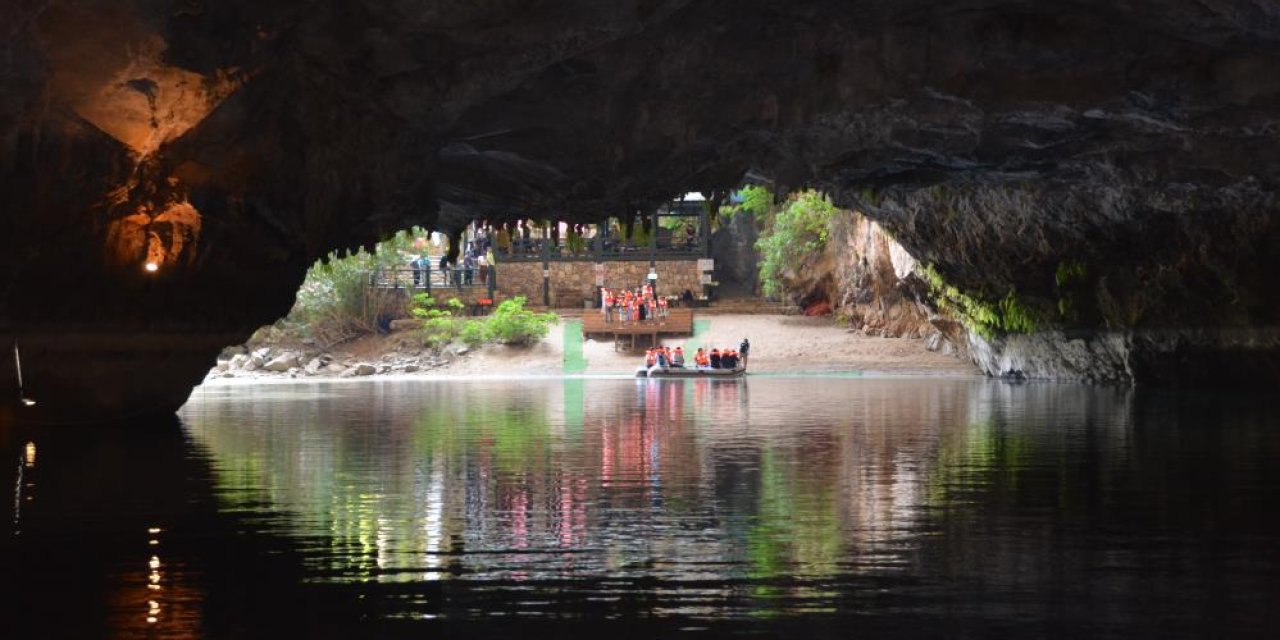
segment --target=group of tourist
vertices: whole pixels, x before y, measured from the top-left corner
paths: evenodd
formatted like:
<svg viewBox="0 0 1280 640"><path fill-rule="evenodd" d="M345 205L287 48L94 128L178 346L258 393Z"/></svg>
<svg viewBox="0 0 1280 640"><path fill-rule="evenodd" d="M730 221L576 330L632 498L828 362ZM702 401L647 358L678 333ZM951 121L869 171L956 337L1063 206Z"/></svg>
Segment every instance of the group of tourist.
<svg viewBox="0 0 1280 640"><path fill-rule="evenodd" d="M642 286L631 289L601 289L601 308L606 324L616 320L624 323L669 318L669 304L666 298L655 296L652 284L647 283Z"/></svg>
<svg viewBox="0 0 1280 640"><path fill-rule="evenodd" d="M749 340L744 338L737 350L727 348L723 349L713 348L708 350L699 347L692 357L694 367L704 369L737 369L740 365L745 368L750 346ZM645 367L678 368L683 368L687 365L685 352L681 346L673 348L663 346L646 350L645 361Z"/></svg>
<svg viewBox="0 0 1280 640"><path fill-rule="evenodd" d="M481 286L486 284L493 261L492 253L487 250L487 245L478 241L468 243L467 249L462 252L460 263L449 261L447 254L441 255L436 266L443 275L443 280L459 288L472 286L477 280ZM429 278L432 265L426 254L412 257L408 264L412 271L412 281L415 288L426 285Z"/></svg>

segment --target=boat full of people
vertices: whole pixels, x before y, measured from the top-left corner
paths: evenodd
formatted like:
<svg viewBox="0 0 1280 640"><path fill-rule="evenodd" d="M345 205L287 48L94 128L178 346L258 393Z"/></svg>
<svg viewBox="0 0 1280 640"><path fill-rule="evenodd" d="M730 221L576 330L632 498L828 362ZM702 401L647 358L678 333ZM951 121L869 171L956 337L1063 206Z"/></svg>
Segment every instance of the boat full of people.
<svg viewBox="0 0 1280 640"><path fill-rule="evenodd" d="M750 347L749 341L744 339L737 350L713 348L709 350L700 348L687 360L683 348L656 347L646 351L645 362L636 372L636 377L707 378L737 378L745 375L747 368L747 357Z"/></svg>

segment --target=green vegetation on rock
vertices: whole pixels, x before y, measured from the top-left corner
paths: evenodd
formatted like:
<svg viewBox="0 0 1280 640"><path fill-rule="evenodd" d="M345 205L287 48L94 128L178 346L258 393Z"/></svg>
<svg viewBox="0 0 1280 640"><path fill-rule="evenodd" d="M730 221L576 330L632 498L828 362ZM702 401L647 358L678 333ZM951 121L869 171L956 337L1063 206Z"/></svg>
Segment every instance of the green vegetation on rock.
<svg viewBox="0 0 1280 640"><path fill-rule="evenodd" d="M1047 317L1043 311L1017 296L1016 292L1011 290L1003 297L993 302L986 300L979 296L968 294L947 283L932 265L923 265L919 272L929 287L939 308L956 316L965 325L984 337L991 338L1001 333L1030 333L1043 325Z"/></svg>
<svg viewBox="0 0 1280 640"><path fill-rule="evenodd" d="M777 297L784 292L786 275L798 266L825 252L829 235L830 223L839 211L828 199L817 191L809 190L791 195L784 206L776 212L772 220L766 220L756 245L761 255L760 278L764 294L769 297Z"/></svg>
<svg viewBox="0 0 1280 640"><path fill-rule="evenodd" d="M1084 280L1088 274L1087 266L1084 263L1077 260L1064 260L1059 263L1055 271L1055 282L1058 287L1062 288L1074 283Z"/></svg>
<svg viewBox="0 0 1280 640"><path fill-rule="evenodd" d="M1088 270L1085 264L1077 260L1063 260L1057 266L1054 277L1056 287L1058 292L1057 305L1058 314L1061 319L1068 322L1076 322L1079 318L1079 311L1075 294L1084 284L1088 276Z"/></svg>

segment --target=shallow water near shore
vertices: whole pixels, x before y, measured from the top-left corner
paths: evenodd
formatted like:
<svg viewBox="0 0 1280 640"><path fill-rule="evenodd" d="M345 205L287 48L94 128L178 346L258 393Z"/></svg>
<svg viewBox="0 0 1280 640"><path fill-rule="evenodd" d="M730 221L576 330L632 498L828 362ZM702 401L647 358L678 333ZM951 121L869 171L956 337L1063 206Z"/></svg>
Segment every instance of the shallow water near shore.
<svg viewBox="0 0 1280 640"><path fill-rule="evenodd" d="M15 628L51 637L506 637L515 634L645 637L687 635L943 637L1182 637L1267 635L1280 621L1280 512L1280 424L1264 394L1146 391L1064 384L1011 384L970 378L806 375L722 380L653 380L614 378L415 380L207 386L170 422L127 429L2 429L0 439L12 498L0 558L8 584L2 607Z"/></svg>

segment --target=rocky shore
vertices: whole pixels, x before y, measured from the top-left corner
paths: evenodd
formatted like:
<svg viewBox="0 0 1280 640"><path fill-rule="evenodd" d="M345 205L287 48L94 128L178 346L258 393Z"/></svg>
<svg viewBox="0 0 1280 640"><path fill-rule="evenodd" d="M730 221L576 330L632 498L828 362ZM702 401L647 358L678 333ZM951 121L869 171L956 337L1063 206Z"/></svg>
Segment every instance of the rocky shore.
<svg viewBox="0 0 1280 640"><path fill-rule="evenodd" d="M379 374L414 374L445 368L458 358L466 356L471 350L465 346L450 347L438 352L423 348L411 332L402 332L386 337L368 336L343 347L327 350L303 343L257 346L243 346L225 349L206 379L272 377L330 377L345 378L371 376Z"/></svg>
<svg viewBox="0 0 1280 640"><path fill-rule="evenodd" d="M283 342L225 349L204 381L213 384L223 380L345 378L384 376L425 376L554 375L565 374L566 350L565 333L576 331L576 325L565 326L562 321L541 343L526 347L487 345L472 349L458 343L437 352L423 347L414 330L402 328L386 336L365 336L325 350L313 345ZM781 373L848 371L919 375L978 375L978 369L958 355L945 349L947 342L920 338L872 336L836 324L829 318L774 315L709 313L699 317L706 323L696 336L664 340L669 346L736 347L744 337L753 341L750 364L752 372ZM574 372L592 375L626 375L635 371L640 355L614 349L612 342L588 339L581 346L585 368Z"/></svg>

